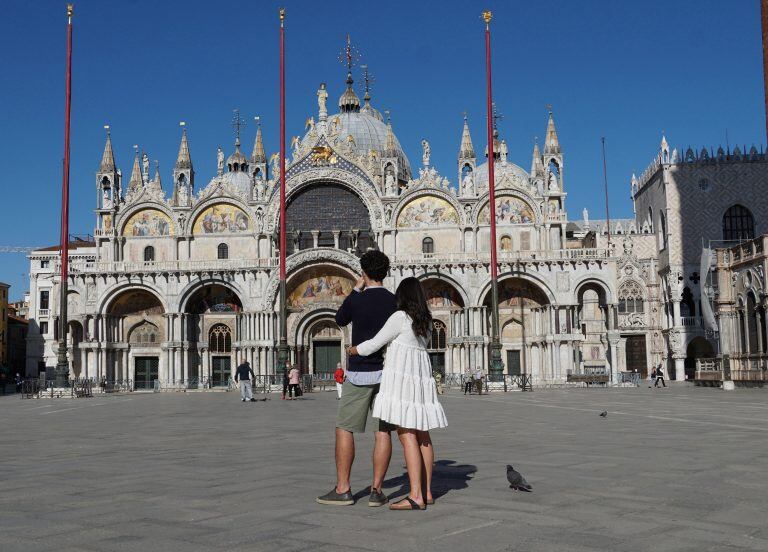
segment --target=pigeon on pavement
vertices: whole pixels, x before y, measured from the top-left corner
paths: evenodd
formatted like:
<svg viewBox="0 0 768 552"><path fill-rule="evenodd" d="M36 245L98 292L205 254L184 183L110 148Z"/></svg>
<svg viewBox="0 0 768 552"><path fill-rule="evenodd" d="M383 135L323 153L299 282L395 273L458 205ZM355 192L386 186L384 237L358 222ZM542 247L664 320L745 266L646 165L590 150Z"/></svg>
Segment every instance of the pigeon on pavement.
<svg viewBox="0 0 768 552"><path fill-rule="evenodd" d="M608 412L606 411L604 411L600 413L600 417L607 418Z"/></svg>
<svg viewBox="0 0 768 552"><path fill-rule="evenodd" d="M516 471L511 465L507 465L507 478L510 484L510 488L521 491L528 492L532 492L532 487L525 479L522 474Z"/></svg>

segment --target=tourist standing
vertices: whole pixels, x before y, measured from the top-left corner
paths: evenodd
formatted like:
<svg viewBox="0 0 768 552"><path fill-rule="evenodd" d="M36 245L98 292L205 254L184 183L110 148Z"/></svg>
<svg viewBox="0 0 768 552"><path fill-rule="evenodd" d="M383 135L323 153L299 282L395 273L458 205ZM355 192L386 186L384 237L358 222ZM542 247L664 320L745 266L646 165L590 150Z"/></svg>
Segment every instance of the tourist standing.
<svg viewBox="0 0 768 552"><path fill-rule="evenodd" d="M350 474L355 455L355 445L354 434L365 432L368 415L380 387L383 364L383 351L377 350L365 356L353 356L348 359L345 381L336 419L335 440L335 454L337 478L335 489L316 499L318 503L332 505L354 505L354 500L350 486ZM382 285L389 271L389 260L385 254L376 250L370 250L360 257L362 274L354 289L346 298L337 312L335 320L340 327L352 324L351 343L355 345L374 337L397 309L395 296ZM386 422L374 419L376 427L373 457L373 476L368 504L375 507L384 505L388 499L381 490L391 457L391 433L395 428Z"/></svg>
<svg viewBox="0 0 768 552"><path fill-rule="evenodd" d="M298 398L300 391L299 387L300 379L300 371L294 364L288 373L289 383L288 390L289 400L294 400L292 399Z"/></svg>
<svg viewBox="0 0 768 552"><path fill-rule="evenodd" d="M434 461L434 452L429 430L447 426L447 419L437 396L437 391L426 346L430 339L432 330L432 319L421 283L415 277L408 277L401 282L396 291L397 310L374 337L349 349L349 355L365 355L373 353L389 345L384 362L380 391L375 400L372 415L397 427L397 432L403 448L410 486L408 497L389 506L393 510L422 510L434 502L431 490L431 484Z"/></svg>
<svg viewBox="0 0 768 552"><path fill-rule="evenodd" d="M337 400L341 399L344 380L345 378L345 374L341 363L339 362L336 369L334 373L334 379L336 383L337 395Z"/></svg>
<svg viewBox="0 0 768 552"><path fill-rule="evenodd" d="M651 382L655 384L657 373L657 369L654 365L654 367L651 372L649 377ZM651 388L652 386L650 383L648 387Z"/></svg>
<svg viewBox="0 0 768 552"><path fill-rule="evenodd" d="M20 393L22 391L23 381L19 373L16 373L15 378L15 383L16 393Z"/></svg>
<svg viewBox="0 0 768 552"><path fill-rule="evenodd" d="M663 387L666 387L663 370L661 365L659 365L656 370L656 376L655 380L654 387L658 387L658 383L661 381Z"/></svg>
<svg viewBox="0 0 768 552"><path fill-rule="evenodd" d="M285 367L282 372L282 394L281 399L284 400L286 399L289 385L288 369Z"/></svg>
<svg viewBox="0 0 768 552"><path fill-rule="evenodd" d="M252 392L252 378L255 379L255 375L247 360L242 359L241 364L237 367L235 375L235 382L239 383L242 402L255 402Z"/></svg>
<svg viewBox="0 0 768 552"><path fill-rule="evenodd" d="M474 382L478 395L482 395L483 381L485 376L482 368L478 366L475 371L473 377Z"/></svg>
<svg viewBox="0 0 768 552"><path fill-rule="evenodd" d="M469 366L467 366L464 373L464 396L468 393L472 394L471 391L473 384L473 377L471 369Z"/></svg>

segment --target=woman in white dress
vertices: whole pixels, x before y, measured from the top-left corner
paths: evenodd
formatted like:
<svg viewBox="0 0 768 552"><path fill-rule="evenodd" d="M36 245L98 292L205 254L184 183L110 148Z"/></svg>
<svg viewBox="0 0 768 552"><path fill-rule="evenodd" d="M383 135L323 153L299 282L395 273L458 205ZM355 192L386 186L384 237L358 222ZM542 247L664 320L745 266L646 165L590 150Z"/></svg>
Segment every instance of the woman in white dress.
<svg viewBox="0 0 768 552"><path fill-rule="evenodd" d="M369 355L388 345L386 353L379 392L374 403L372 416L398 426L398 435L403 447L410 485L410 492L406 498L389 506L393 510L422 510L434 502L431 490L431 485L434 454L429 430L447 426L447 419L437 397L437 392L426 347L431 335L432 320L424 292L417 278L409 277L401 282L395 293L398 309L389 319L375 337L348 349L349 354ZM422 469L425 476L422 482Z"/></svg>

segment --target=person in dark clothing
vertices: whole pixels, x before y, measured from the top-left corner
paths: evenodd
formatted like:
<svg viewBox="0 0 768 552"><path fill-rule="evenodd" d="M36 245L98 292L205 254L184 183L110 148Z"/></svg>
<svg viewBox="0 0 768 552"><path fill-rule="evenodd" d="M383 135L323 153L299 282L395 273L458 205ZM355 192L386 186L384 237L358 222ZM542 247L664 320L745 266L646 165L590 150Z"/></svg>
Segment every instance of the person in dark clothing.
<svg viewBox="0 0 768 552"><path fill-rule="evenodd" d="M661 365L659 365L656 370L656 377L654 385L654 387L658 387L658 383L661 381L663 387L666 387L663 370Z"/></svg>
<svg viewBox="0 0 768 552"><path fill-rule="evenodd" d="M335 433L337 482L335 488L325 495L317 497L317 503L332 505L353 505L354 500L350 486L350 475L355 453L354 433L364 432L367 418L379 389L383 364L383 349L367 356L350 356L347 365L347 377L343 385L337 416ZM353 290L337 311L335 319L337 324L342 327L352 323L351 345L355 346L374 337L397 309L396 296L382 285L389 271L389 260L385 254L375 249L365 253L360 259L362 274ZM377 507L385 504L389 500L381 490L391 457L391 431L397 428L381 420L374 420L376 427L373 457L373 478L368 505Z"/></svg>
<svg viewBox="0 0 768 552"><path fill-rule="evenodd" d="M15 377L15 381L16 393L20 393L22 390L23 379L21 377L19 373L16 373Z"/></svg>
<svg viewBox="0 0 768 552"><path fill-rule="evenodd" d="M252 383L251 378L255 379L255 375L248 362L244 358L238 367L237 367L235 375L235 382L239 383L242 402L255 402L252 392Z"/></svg>
<svg viewBox="0 0 768 552"><path fill-rule="evenodd" d="M282 395L281 399L284 400L286 399L289 387L289 379L287 366L283 369L282 378Z"/></svg>

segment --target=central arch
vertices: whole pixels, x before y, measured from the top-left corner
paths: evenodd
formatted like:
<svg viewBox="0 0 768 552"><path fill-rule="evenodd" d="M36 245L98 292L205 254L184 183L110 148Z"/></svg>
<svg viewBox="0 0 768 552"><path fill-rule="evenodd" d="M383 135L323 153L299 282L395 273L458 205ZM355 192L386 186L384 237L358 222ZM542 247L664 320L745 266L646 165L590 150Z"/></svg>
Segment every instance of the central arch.
<svg viewBox="0 0 768 552"><path fill-rule="evenodd" d="M333 182L318 182L299 190L289 198L286 208L286 227L289 244L287 250L289 254L301 249L316 247L336 247L344 250L353 249L359 252L364 252L370 247L375 247L375 237L372 230L373 224L369 210L358 194L341 184Z"/></svg>

